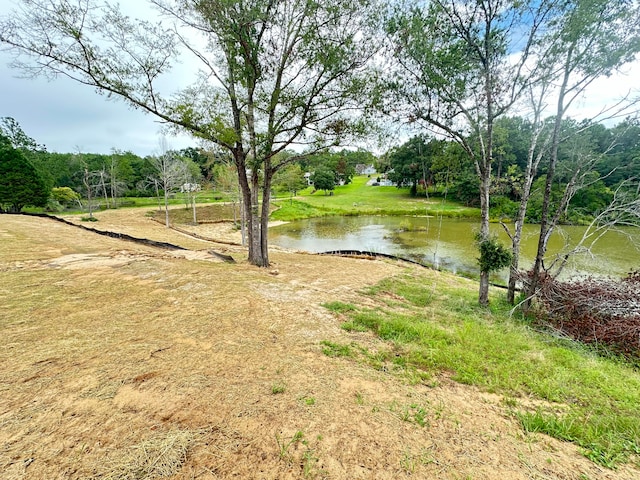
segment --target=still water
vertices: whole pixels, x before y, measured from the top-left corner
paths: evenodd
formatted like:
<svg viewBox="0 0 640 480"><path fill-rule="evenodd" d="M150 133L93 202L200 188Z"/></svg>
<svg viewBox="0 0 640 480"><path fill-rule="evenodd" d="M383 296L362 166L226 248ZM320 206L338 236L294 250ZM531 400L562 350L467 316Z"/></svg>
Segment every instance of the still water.
<svg viewBox="0 0 640 480"><path fill-rule="evenodd" d="M478 271L476 259L478 254L474 244L474 235L480 227L477 220L424 217L399 217L361 216L357 217L331 217L303 220L272 227L269 236L272 244L291 249L312 252L321 252L335 250L359 250L390 254L413 259L436 267L458 273L477 275ZM624 233L608 232L592 249L592 254L582 254L573 257L563 274L564 278L588 274L622 276L632 270L640 269L640 250L635 246L640 244L640 230L628 228ZM550 238L547 264L558 254L572 248L583 237L585 227L563 226ZM521 268L530 268L535 254L539 226L526 224L523 235L521 262ZM491 228L506 246L511 244L502 226L492 223ZM506 269L496 275L496 280L505 280L508 274Z"/></svg>

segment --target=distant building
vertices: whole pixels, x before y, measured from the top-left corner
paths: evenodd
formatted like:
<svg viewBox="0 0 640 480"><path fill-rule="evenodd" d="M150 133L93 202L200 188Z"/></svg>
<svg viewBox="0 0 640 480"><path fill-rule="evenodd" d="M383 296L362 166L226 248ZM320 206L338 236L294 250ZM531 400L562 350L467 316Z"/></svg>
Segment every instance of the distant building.
<svg viewBox="0 0 640 480"><path fill-rule="evenodd" d="M313 185L313 181L311 179L312 174L311 172L307 172L303 174L306 181L308 186L309 186Z"/></svg>
<svg viewBox="0 0 640 480"><path fill-rule="evenodd" d="M357 164L355 167L356 173L359 175L368 175L375 174L376 170L373 165Z"/></svg>

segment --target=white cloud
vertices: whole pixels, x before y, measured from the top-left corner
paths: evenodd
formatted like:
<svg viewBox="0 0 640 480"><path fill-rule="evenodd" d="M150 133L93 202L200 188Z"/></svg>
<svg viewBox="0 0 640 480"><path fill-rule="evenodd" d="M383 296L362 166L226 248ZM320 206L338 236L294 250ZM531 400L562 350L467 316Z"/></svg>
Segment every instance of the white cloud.
<svg viewBox="0 0 640 480"><path fill-rule="evenodd" d="M128 150L142 156L157 153L161 126L151 115L129 108L123 101L109 100L91 88L65 78L59 78L51 82L41 78L32 80L15 78L20 72L9 69L10 57L5 53L0 53L0 76L2 83L0 90L0 116L12 116L19 122L25 132L39 143L46 145L50 151L71 152L79 148L84 152L108 153L113 149ZM636 62L625 69L625 73L601 79L591 85L584 96L572 106L568 115L579 120L596 114L606 105L610 105L631 90L638 94L640 73L640 62ZM178 65L167 79L167 93L189 84L187 75L195 74L196 64L185 58L186 65ZM138 0L127 2L124 7L127 14L153 20L157 16L146 4ZM196 145L197 141L187 136L168 137L170 148L177 149ZM11 0L0 0L0 16L5 16L17 5Z"/></svg>
<svg viewBox="0 0 640 480"><path fill-rule="evenodd" d="M14 117L26 133L50 151L69 152L80 150L93 153L109 153L113 149L131 151L142 156L158 153L158 142L162 126L154 116L132 109L123 100L111 99L97 93L95 89L61 76L51 82L41 78L32 79L18 78L21 72L10 68L11 56L3 51L0 55L0 76L2 83L0 90L0 117ZM186 135L168 138L169 148L178 149L196 145L196 140ZM129 2L125 12L132 15L148 13L145 18L151 18L148 8L142 8L139 2ZM16 7L10 0L0 0L0 16L4 16ZM186 82L180 75L180 69L169 79L181 88Z"/></svg>
<svg viewBox="0 0 640 480"><path fill-rule="evenodd" d="M577 99L570 109L569 116L578 120L597 117L600 114L607 108L613 107L626 96L638 98L640 95L640 84L637 79L640 79L640 61L637 61L622 68L620 72L608 77L599 78L590 85L582 96ZM619 118L606 123L616 123L623 118Z"/></svg>

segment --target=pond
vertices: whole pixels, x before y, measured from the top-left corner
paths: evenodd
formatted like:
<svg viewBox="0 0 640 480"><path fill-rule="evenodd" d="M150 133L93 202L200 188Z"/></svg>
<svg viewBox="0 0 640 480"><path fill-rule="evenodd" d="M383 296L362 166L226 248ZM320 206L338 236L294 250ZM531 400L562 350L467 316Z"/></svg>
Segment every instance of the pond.
<svg viewBox="0 0 640 480"><path fill-rule="evenodd" d="M335 250L358 250L389 254L412 259L435 267L466 275L478 275L477 259L478 253L474 244L474 234L480 229L478 220L423 217L361 216L316 218L292 222L270 228L269 238L272 244L291 249L317 253ZM640 244L640 229L627 229L624 233L608 232L592 249L592 255L586 254L574 256L565 270L563 277L589 274L623 276L631 270L640 269L640 252L636 246ZM549 243L548 258L575 245L583 235L586 227L562 226L552 236ZM523 234L521 268L530 268L535 254L539 226L526 224ZM501 225L492 223L491 229L506 246L511 244ZM497 274L494 279L504 281L509 274L507 269Z"/></svg>

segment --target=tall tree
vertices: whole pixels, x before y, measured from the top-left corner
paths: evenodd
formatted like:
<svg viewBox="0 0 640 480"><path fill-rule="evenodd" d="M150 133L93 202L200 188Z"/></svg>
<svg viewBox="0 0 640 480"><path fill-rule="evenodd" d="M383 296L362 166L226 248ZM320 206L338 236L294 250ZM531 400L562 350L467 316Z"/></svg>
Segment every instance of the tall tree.
<svg viewBox="0 0 640 480"><path fill-rule="evenodd" d="M0 133L14 148L32 151L45 150L44 146L39 144L32 138L25 133L17 121L11 117L2 117L0 120Z"/></svg>
<svg viewBox="0 0 640 480"><path fill-rule="evenodd" d="M217 190L227 195L227 201L231 201L234 218L234 226L239 227L241 232L242 241L242 245L246 245L245 210L242 200L242 196L237 179L238 177L235 165L231 162L226 162L222 163L217 163L213 169L214 184ZM239 213L236 207L237 204L239 208Z"/></svg>
<svg viewBox="0 0 640 480"><path fill-rule="evenodd" d="M243 1L149 0L169 22L165 24L131 20L114 6L89 0L21 0L22 9L0 21L0 41L15 52L29 56L27 62L16 62L16 66L33 75L64 75L113 96L154 115L166 123L227 150L232 156L236 165L244 203L248 207L249 261L257 266L269 266L267 230L271 184L274 173L294 159L277 160L277 154L294 144L316 150L337 144L363 131L357 114L370 96L365 68L377 49L371 18L375 0L249 0ZM202 65L198 80L191 86L168 96L161 95L157 84L179 53L180 48L186 49ZM263 195L261 211L258 199L261 190Z"/></svg>
<svg viewBox="0 0 640 480"><path fill-rule="evenodd" d="M537 250L527 294L530 298L536 291L539 277L544 268L544 259L549 238L574 193L577 184L576 177L572 176L557 208L553 208L551 195L556 175L560 147L563 137L563 120L574 103L596 79L607 76L634 59L640 50L640 5L635 1L572 0L564 3L563 8L552 22L541 41L536 61L544 73L540 81L541 88L549 90L551 86L557 103L550 135L545 187L540 224L540 233ZM575 176L584 173L584 168L574 169Z"/></svg>
<svg viewBox="0 0 640 480"><path fill-rule="evenodd" d="M172 193L176 191L186 183L188 183L190 177L186 163L174 152L169 151L166 142L163 138L161 141L161 153L150 160L155 170L154 178L158 189L162 190L164 202L165 218L165 224L168 229L170 227L169 204L169 199Z"/></svg>
<svg viewBox="0 0 640 480"><path fill-rule="evenodd" d="M496 120L512 107L526 87L530 78L538 72L527 67L532 46L555 6L557 0L542 0L538 2L522 2L515 0L479 0L471 2L460 2L456 0L433 0L426 5L420 0L398 7L387 25L398 67L398 81L393 81L391 87L396 94L393 106L388 108L406 120L423 124L426 129L448 136L458 142L473 161L480 183L481 241L489 240L489 200L494 149L494 128ZM489 271L480 271L479 303L485 306L488 302Z"/></svg>
<svg viewBox="0 0 640 480"><path fill-rule="evenodd" d="M433 158L438 151L442 149L442 144L434 140L429 141L423 136L415 136L400 146L393 149L388 155L392 171L389 172L388 178L395 183L399 187L410 186L412 195L415 196L417 192L418 183L422 182L426 193L428 184L433 183L433 179L430 169Z"/></svg>
<svg viewBox="0 0 640 480"><path fill-rule="evenodd" d="M277 175L274 178L274 185L278 186L283 190L289 192L290 196L290 202L292 202L294 196L296 196L298 191L304 189L307 185L302 169L298 163L294 163L279 171Z"/></svg>
<svg viewBox="0 0 640 480"><path fill-rule="evenodd" d="M325 196L329 192L334 190L336 185L335 176L334 172L325 167L320 167L312 174L310 178L316 190L325 190Z"/></svg>
<svg viewBox="0 0 640 480"><path fill-rule="evenodd" d="M12 147L4 140L6 137L0 135L0 211L19 212L27 205L42 207L46 205L50 192L38 173L21 151Z"/></svg>

